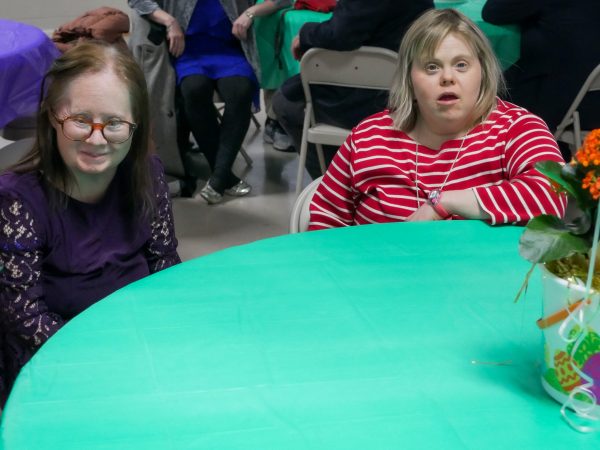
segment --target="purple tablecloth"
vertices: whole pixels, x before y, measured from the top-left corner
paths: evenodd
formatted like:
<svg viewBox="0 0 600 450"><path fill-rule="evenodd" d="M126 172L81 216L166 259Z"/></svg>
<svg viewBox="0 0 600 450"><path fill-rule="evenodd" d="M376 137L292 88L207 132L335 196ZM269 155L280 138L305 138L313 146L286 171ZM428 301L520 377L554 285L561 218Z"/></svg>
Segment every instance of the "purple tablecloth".
<svg viewBox="0 0 600 450"><path fill-rule="evenodd" d="M30 116L36 111L39 99L41 83L42 79L52 62L60 53L43 31L33 26L0 18L0 129L17 117Z"/></svg>

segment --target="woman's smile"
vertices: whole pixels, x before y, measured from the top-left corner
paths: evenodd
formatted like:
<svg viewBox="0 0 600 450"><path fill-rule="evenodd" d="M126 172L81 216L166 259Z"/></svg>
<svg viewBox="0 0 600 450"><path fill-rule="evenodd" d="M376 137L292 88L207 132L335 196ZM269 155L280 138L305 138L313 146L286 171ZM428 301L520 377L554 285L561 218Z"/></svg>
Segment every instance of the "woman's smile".
<svg viewBox="0 0 600 450"><path fill-rule="evenodd" d="M102 159L109 155L111 151L105 150L98 151L90 150L80 150L79 153L85 157L92 159L98 159L96 160Z"/></svg>
<svg viewBox="0 0 600 450"><path fill-rule="evenodd" d="M105 70L74 80L69 86L65 94L63 103L57 111L58 116L63 118L72 115L85 118L93 122L106 123L109 119L116 118L133 122L130 99L125 84L111 71ZM128 154L131 144L131 139L117 144L108 142L103 134L106 130L94 129L87 139L75 141L66 137L60 124L55 124L59 151L63 160L80 184L89 176L100 177L109 182L114 175L117 167Z"/></svg>

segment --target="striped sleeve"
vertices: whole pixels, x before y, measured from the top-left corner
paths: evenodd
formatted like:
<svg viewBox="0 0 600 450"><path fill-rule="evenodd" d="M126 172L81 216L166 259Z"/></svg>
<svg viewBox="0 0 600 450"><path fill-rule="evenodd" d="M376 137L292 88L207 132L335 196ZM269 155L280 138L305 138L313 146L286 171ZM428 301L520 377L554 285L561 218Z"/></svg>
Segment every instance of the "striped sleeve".
<svg viewBox="0 0 600 450"><path fill-rule="evenodd" d="M529 219L542 214L547 214L563 217L566 209L566 197L555 193L552 188L548 179L535 169L535 163L546 160L564 162L555 140L542 120L533 114L524 114L515 118L508 128L505 142L497 145L505 145L503 157L504 161L505 179L496 184L472 188L482 209L490 215L492 224L511 223L526 223Z"/></svg>
<svg viewBox="0 0 600 450"><path fill-rule="evenodd" d="M353 225L355 207L352 183L352 173L351 162L354 130L337 152L315 193L310 205L310 214L309 231L315 230Z"/></svg>

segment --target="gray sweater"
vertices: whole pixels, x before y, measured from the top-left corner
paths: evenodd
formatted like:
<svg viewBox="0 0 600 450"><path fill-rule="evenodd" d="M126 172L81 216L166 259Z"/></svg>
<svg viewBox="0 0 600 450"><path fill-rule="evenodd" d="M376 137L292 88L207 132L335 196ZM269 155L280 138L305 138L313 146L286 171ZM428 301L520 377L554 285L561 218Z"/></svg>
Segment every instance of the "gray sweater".
<svg viewBox="0 0 600 450"><path fill-rule="evenodd" d="M128 4L132 8L140 15L145 15L150 14L158 9L164 10L175 18L185 33L192 15L196 6L197 0L128 0ZM253 68L258 80L261 79L260 69L254 33L251 27L246 40L241 41L242 48L247 59ZM248 8L253 5L256 1L248 0L220 0L221 5L232 23ZM292 5L292 0L272 0L283 7Z"/></svg>

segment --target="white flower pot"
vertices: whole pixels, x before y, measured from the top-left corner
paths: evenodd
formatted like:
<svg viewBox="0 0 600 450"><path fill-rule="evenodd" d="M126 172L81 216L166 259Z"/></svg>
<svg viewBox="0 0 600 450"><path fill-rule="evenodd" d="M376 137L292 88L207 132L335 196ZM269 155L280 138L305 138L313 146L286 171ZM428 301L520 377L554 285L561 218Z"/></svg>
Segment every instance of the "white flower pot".
<svg viewBox="0 0 600 450"><path fill-rule="evenodd" d="M593 290L589 301L584 300L586 286L571 283L550 273L544 266L540 265L543 283L543 319L550 323L538 323L543 330L545 354L541 377L543 386L550 396L562 404L574 410L593 410L594 415L600 413L600 319L599 306L600 294ZM578 306L573 305L579 300L583 300ZM567 308L574 310L568 313Z"/></svg>

